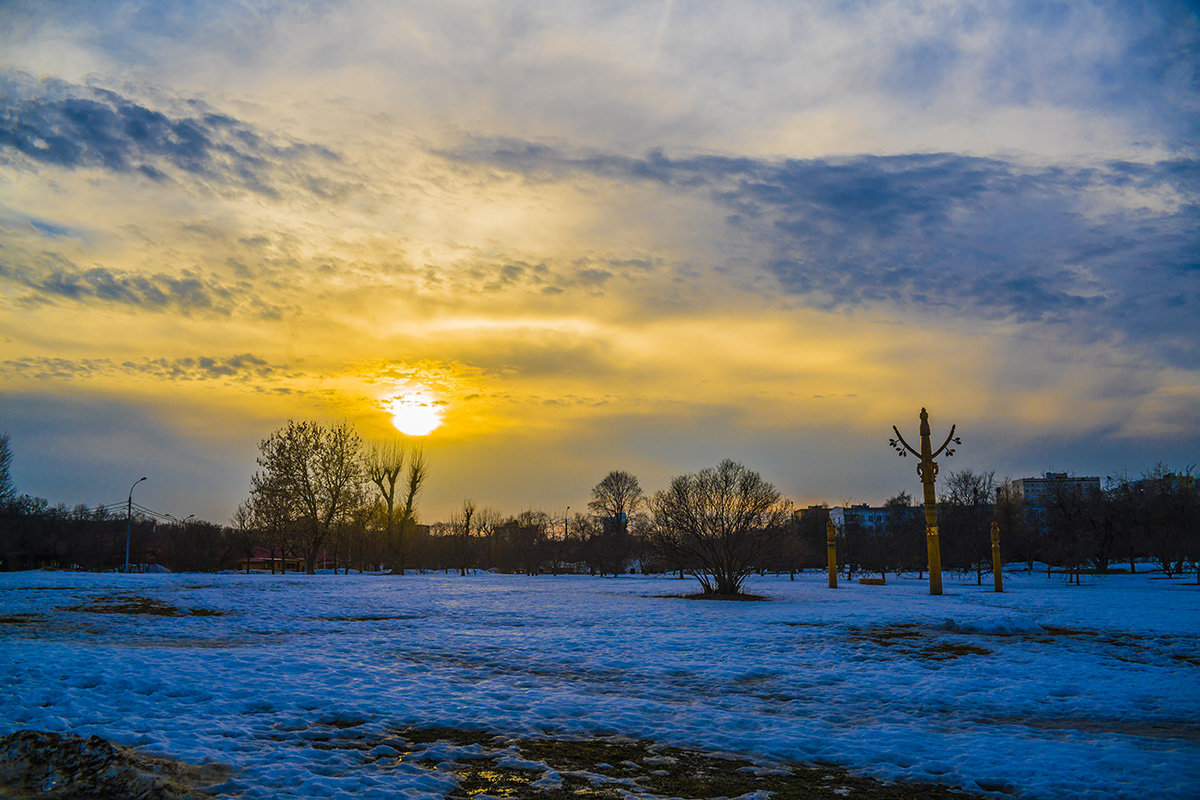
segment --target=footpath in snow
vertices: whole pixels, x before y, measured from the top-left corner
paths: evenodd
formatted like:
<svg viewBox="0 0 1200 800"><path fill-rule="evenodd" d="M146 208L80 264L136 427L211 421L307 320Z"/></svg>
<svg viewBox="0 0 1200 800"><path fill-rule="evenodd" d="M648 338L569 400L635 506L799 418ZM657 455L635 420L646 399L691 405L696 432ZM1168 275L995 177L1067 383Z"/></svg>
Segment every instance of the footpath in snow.
<svg viewBox="0 0 1200 800"><path fill-rule="evenodd" d="M0 735L23 729L91 735L196 764L215 761L231 768L219 797L442 797L450 785L429 770L356 747L330 746L330 730L361 740L413 726L476 729L523 737L613 734L764 759L835 763L872 777L937 782L969 790L1032 798L1195 798L1200 779L1200 588L1155 574L1088 578L1078 587L1039 573L1008 575L1005 594L949 579L942 597L930 597L922 581L889 579L888 585L826 588L823 575L757 578L747 588L772 600L758 603L699 602L664 596L694 591L695 582L639 577L603 579L578 576L138 575L25 572L0 575Z"/></svg>

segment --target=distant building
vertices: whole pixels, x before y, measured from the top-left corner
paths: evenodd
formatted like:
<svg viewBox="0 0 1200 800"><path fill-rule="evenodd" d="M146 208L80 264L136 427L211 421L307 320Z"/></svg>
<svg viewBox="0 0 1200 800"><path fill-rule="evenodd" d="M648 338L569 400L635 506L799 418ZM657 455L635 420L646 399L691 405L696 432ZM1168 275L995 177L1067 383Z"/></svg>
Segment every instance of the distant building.
<svg viewBox="0 0 1200 800"><path fill-rule="evenodd" d="M1101 479L1097 476L1072 476L1067 473L1045 472L1042 477L1019 478L1012 481L1013 490L1022 502L1027 523L1038 528L1044 524L1046 516L1047 502L1051 492L1064 491L1076 491L1086 494L1101 489Z"/></svg>
<svg viewBox="0 0 1200 800"><path fill-rule="evenodd" d="M864 503L843 507L834 507L829 510L830 519L839 530L843 530L847 524L855 524L865 529L873 529L880 528L886 525L888 520L888 512L885 508L871 507Z"/></svg>
<svg viewBox="0 0 1200 800"><path fill-rule="evenodd" d="M1142 491L1164 487L1174 492L1182 489L1189 490L1195 490L1197 485L1195 476L1188 474L1167 473L1157 478L1140 478L1129 483L1136 490Z"/></svg>
<svg viewBox="0 0 1200 800"><path fill-rule="evenodd" d="M865 503L842 507L829 508L829 518L840 531L844 531L847 524L857 526L869 532L881 532L889 526L900 521L906 516L915 516L924 512L921 506L874 507Z"/></svg>
<svg viewBox="0 0 1200 800"><path fill-rule="evenodd" d="M823 519L828 516L830 510L828 506L823 504L811 505L805 508L795 509L793 512L793 521L797 524L805 520L814 516L819 519Z"/></svg>

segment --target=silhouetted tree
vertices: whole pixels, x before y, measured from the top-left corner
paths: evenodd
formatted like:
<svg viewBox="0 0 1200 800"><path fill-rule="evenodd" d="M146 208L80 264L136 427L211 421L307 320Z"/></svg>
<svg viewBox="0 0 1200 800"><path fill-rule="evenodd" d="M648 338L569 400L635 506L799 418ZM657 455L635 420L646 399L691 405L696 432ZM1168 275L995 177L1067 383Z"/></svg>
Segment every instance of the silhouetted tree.
<svg viewBox="0 0 1200 800"><path fill-rule="evenodd" d="M10 472L13 457L10 445L10 437L7 432L0 436L0 506L5 506L11 503L16 497L15 487Z"/></svg>
<svg viewBox="0 0 1200 800"><path fill-rule="evenodd" d="M522 572L529 575L537 575L546 559L544 549L550 527L550 516L544 512L538 511L525 511L499 524L495 529L496 547L496 565L504 572Z"/></svg>
<svg viewBox="0 0 1200 800"><path fill-rule="evenodd" d="M822 568L826 563L826 524L829 519L829 508L823 504L800 510L796 514L796 529L803 555L805 568Z"/></svg>
<svg viewBox="0 0 1200 800"><path fill-rule="evenodd" d="M993 517L999 528L1002 555L1007 552L1010 556L1017 556L1022 560L1026 561L1028 569L1032 570L1034 557L1034 540L1032 528L1026 523L1024 506L1021 495L1013 484L1012 479L1007 477L996 485Z"/></svg>
<svg viewBox="0 0 1200 800"><path fill-rule="evenodd" d="M249 574L250 566L250 561L260 540L260 533L255 529L253 509L250 501L242 501L237 507L231 518L230 538L237 551L244 559L246 573Z"/></svg>
<svg viewBox="0 0 1200 800"><path fill-rule="evenodd" d="M894 570L916 571L919 575L923 575L927 560L927 551L925 541L923 510L914 504L914 498L906 491L902 491L885 501L884 507L887 511L885 528L888 541L887 546L890 556L888 560Z"/></svg>
<svg viewBox="0 0 1200 800"><path fill-rule="evenodd" d="M403 489L403 505L399 521L398 542L399 559L396 566L403 575L407 556L408 540L415 535L418 521L416 512L418 499L428 475L428 461L424 451L418 448L411 455Z"/></svg>
<svg viewBox="0 0 1200 800"><path fill-rule="evenodd" d="M1120 540L1125 532L1121 524L1123 516L1118 489L1111 479L1106 487L1093 487L1086 490L1087 510L1084 521L1086 528L1083 538L1084 556L1095 571L1103 573L1108 571L1110 563L1116 559Z"/></svg>
<svg viewBox="0 0 1200 800"><path fill-rule="evenodd" d="M347 422L327 426L311 421L300 422L290 421L259 444L260 455L258 462L263 470L252 477L252 493L268 494L286 502L296 523L296 543L304 559L306 572L315 573L316 559L334 527L359 500L361 489L361 440Z"/></svg>
<svg viewBox="0 0 1200 800"><path fill-rule="evenodd" d="M943 558L946 565L962 572L973 568L977 574L977 583L982 584L982 572L990 562L990 523L993 517L992 499L995 493L995 480L993 471L975 472L969 469L950 472L943 482L944 495L939 499L938 520L941 536Z"/></svg>
<svg viewBox="0 0 1200 800"><path fill-rule="evenodd" d="M383 504L384 512L384 548L391 556L399 573L403 575L405 568L404 540L397 529L396 518L397 483L402 473L406 456L404 448L395 439L387 442L373 444L367 453L364 464L366 477L374 486Z"/></svg>
<svg viewBox="0 0 1200 800"><path fill-rule="evenodd" d="M1043 549L1052 561L1064 567L1071 582L1080 583L1080 571L1089 550L1089 518L1092 500L1088 492L1071 479L1053 479L1047 484L1043 497L1045 509L1045 519L1043 528L1044 542Z"/></svg>
<svg viewBox="0 0 1200 800"><path fill-rule="evenodd" d="M1145 541L1151 557L1168 576L1181 573L1192 563L1200 559L1197 537L1200 533L1200 496L1197 492L1196 482L1189 470L1181 474L1174 473L1164 464L1160 463L1143 475L1141 482L1141 514L1145 527Z"/></svg>
<svg viewBox="0 0 1200 800"><path fill-rule="evenodd" d="M651 503L654 519L654 546L669 562L679 564L683 570L697 579L706 594L736 595L741 593L744 580L753 572L763 540L762 532L785 523L788 512L774 486L739 463L726 458L717 467L675 477L668 488L657 493Z"/></svg>
<svg viewBox="0 0 1200 800"><path fill-rule="evenodd" d="M473 566L475 554L472 537L472 520L476 511L476 505L473 501L468 499L463 502L461 513L452 522L452 527L454 539L452 558L453 566L458 569L460 576L465 576L468 570Z"/></svg>
<svg viewBox="0 0 1200 800"><path fill-rule="evenodd" d="M584 550L589 566L593 572L616 575L623 572L634 548L629 532L631 523L642 510L647 500L637 478L630 473L622 471L612 471L592 488L588 508L598 516L599 527L598 532L588 538Z"/></svg>

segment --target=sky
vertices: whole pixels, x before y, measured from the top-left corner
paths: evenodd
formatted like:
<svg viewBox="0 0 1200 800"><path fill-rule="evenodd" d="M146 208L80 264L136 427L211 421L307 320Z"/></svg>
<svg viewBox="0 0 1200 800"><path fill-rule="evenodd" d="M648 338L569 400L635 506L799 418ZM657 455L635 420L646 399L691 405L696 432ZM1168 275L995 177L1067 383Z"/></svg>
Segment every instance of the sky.
<svg viewBox="0 0 1200 800"><path fill-rule="evenodd" d="M1200 15L1189 3L1155 2L520 2L36 2L0 3L0 429L10 433L17 490L76 505L121 502L138 477L137 502L166 513L225 521L247 493L259 442L289 419L350 420L369 442L395 437L426 450L431 467L420 513L436 521L467 498L502 511L584 509L590 488L612 469L632 471L651 493L677 475L733 458L760 472L794 502L873 502L919 487L913 464L888 448L892 425L915 438L920 407L928 407L935 438L955 424L964 444L943 466L1022 477L1050 470L1105 476L1200 462ZM392 419L401 409L442 423L427 436L400 435Z"/></svg>

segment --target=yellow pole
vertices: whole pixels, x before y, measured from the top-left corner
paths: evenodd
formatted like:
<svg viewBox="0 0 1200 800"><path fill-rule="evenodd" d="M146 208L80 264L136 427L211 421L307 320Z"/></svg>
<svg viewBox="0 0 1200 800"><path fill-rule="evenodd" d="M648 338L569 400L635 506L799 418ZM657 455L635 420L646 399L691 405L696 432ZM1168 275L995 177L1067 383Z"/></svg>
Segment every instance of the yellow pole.
<svg viewBox="0 0 1200 800"><path fill-rule="evenodd" d="M939 469L933 458L930 436L930 429L927 410L922 408L920 415L920 461L918 465L918 472L923 485L923 494L926 529L930 595L942 595L942 580L940 558L940 545L937 521L935 482Z"/></svg>
<svg viewBox="0 0 1200 800"><path fill-rule="evenodd" d="M936 451L931 446L927 409L922 408L920 414L920 450L915 449L903 438L897 427L892 425L897 437L888 443L903 457L910 453L920 458L917 469L923 488L923 493L929 574L930 595L942 595L942 582L935 488L938 466L934 458L943 453L949 458L956 451L948 446L952 443L961 445L961 440L954 435L955 426L951 426L950 434Z"/></svg>
<svg viewBox="0 0 1200 800"><path fill-rule="evenodd" d="M1003 592L1003 584L1002 563L999 542L999 527L997 522L993 521L991 524L990 533L992 545L992 565L994 577L994 588L997 593Z"/></svg>
<svg viewBox="0 0 1200 800"><path fill-rule="evenodd" d="M836 536L836 528L831 520L827 522L826 530L827 536L827 550L828 576L829 588L833 589L837 588Z"/></svg>

